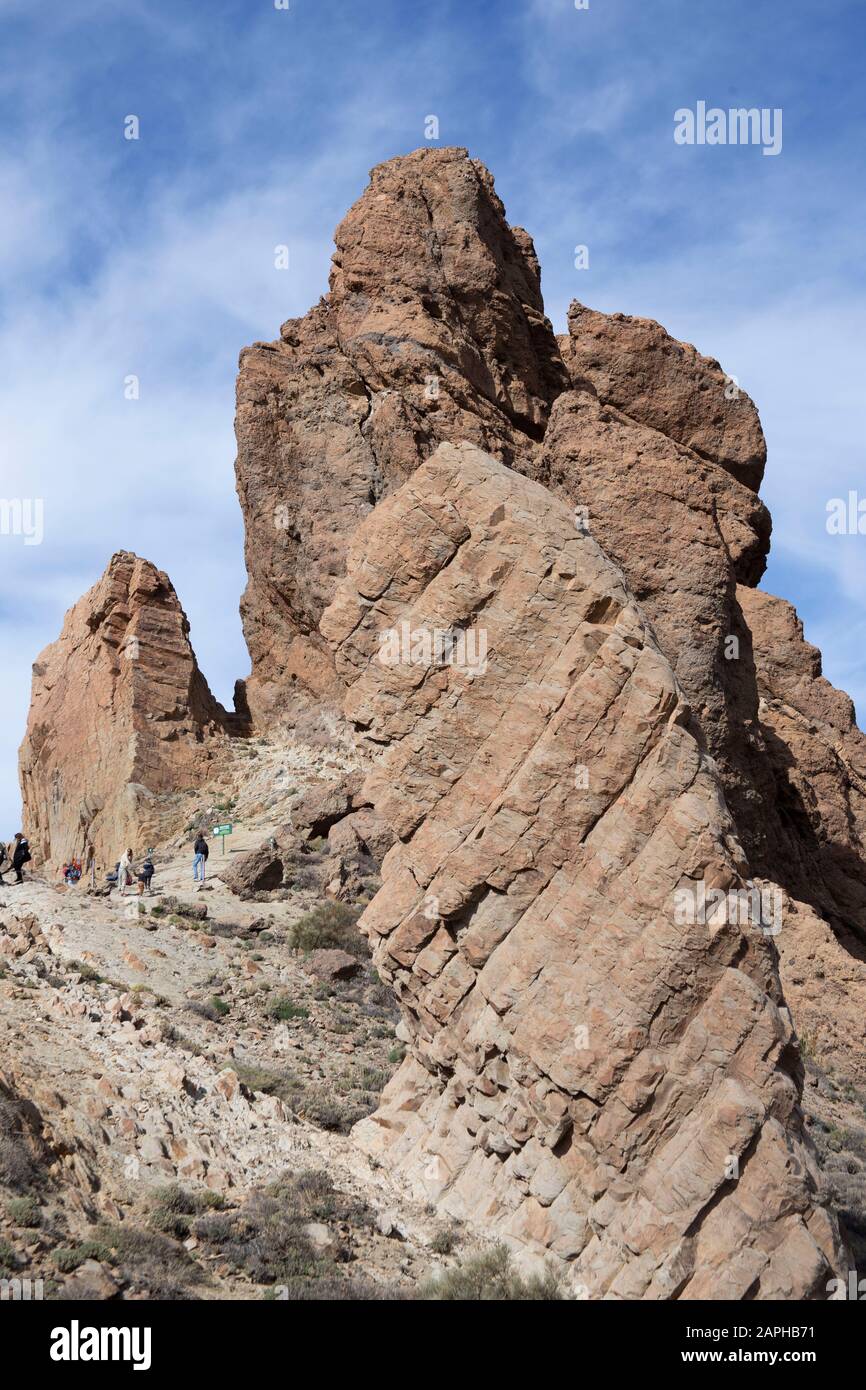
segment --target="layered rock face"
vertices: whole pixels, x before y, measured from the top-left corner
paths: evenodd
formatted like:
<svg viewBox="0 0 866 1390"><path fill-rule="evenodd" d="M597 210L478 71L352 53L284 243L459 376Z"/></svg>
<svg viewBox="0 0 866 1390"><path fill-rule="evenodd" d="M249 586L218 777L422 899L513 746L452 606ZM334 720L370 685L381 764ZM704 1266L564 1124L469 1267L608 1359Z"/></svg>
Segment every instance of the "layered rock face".
<svg viewBox="0 0 866 1390"><path fill-rule="evenodd" d="M773 795L757 718L758 698L749 636L737 599L737 585L755 585L763 572L770 533L769 515L754 491L763 469L764 447L758 415L750 399L729 382L719 366L649 321L597 314L573 304L568 337L559 340L575 386L557 400L534 476L583 508L584 523L623 570L692 704L695 734L719 763L726 792L748 851L765 868L771 858L765 805Z"/></svg>
<svg viewBox="0 0 866 1390"><path fill-rule="evenodd" d="M850 700L821 677L820 654L803 640L802 627L791 606L757 590L769 542L769 516L754 492L761 479L766 451L755 406L719 366L650 321L597 313L573 303L560 345L575 388L557 399L534 475L579 505L584 522L622 569L692 705L691 729L717 762L727 801L753 869L783 888L785 928L778 938L784 986L801 1028L823 1056L859 1075L863 1065L851 1046L866 993L863 944L866 933L866 824L864 820L864 744Z"/></svg>
<svg viewBox="0 0 866 1390"><path fill-rule="evenodd" d="M816 1198L812 1152L800 1129L800 1038L855 1071L866 989L866 748L849 700L826 683L793 609L760 590L771 520L757 493L767 454L755 405L720 367L652 322L573 306L559 341L545 319L532 240L507 223L490 174L463 150L428 150L383 164L338 229L329 293L309 314L242 352L237 397L237 486L245 520L248 584L241 608L253 667L244 695L260 732L307 702L341 706L358 731L365 786L330 784L224 876L240 896L266 896L291 882L309 842L328 836L328 894L353 900L382 854L384 886L363 915L379 968L399 995L409 1055L358 1139L399 1167L419 1196L536 1256L558 1256L592 1298L821 1298L846 1264L837 1231ZM21 761L27 829L38 857L59 859L92 843L109 864L127 843L176 832L171 796L203 781L233 728L198 673L181 607L166 577L132 555L119 554L34 667L34 699Z"/></svg>
<svg viewBox="0 0 866 1390"><path fill-rule="evenodd" d="M346 713L385 754L364 787L400 840L383 861L384 886L362 917L381 973L395 982L411 1054L386 1091L381 1109L354 1133L404 1171L418 1193L531 1251L561 1256L590 1297L661 1298L820 1297L843 1258L832 1222L815 1202L813 1164L799 1132L796 1053L766 922L687 911L709 888L749 897L748 869L713 766L688 730L689 712L673 673L619 572L593 538L576 530L571 508L471 446L442 446L358 531L350 547L347 578L321 622L347 687ZM425 635L450 634L446 661L431 661Z"/></svg>
<svg viewBox="0 0 866 1390"><path fill-rule="evenodd" d="M20 763L25 824L36 860L56 863L93 845L98 864L112 866L125 847L148 848L141 841L174 831L171 796L199 784L222 744L226 719L199 670L189 642L189 624L167 576L132 553L115 553L102 577L67 614L59 639L42 652L33 666L32 700Z"/></svg>
<svg viewBox="0 0 866 1390"><path fill-rule="evenodd" d="M263 726L290 703L297 686L323 696L340 694L330 655L318 632L319 620L344 570L349 535L380 498L402 483L441 440L471 440L511 464L524 465L544 434L551 403L568 381L555 338L543 311L538 265L529 235L508 225L490 173L462 149L424 149L374 168L368 188L337 229L329 294L303 318L285 323L275 343L257 343L241 354L237 393L237 485L244 514L249 581L241 609L253 665L246 695L254 717Z"/></svg>

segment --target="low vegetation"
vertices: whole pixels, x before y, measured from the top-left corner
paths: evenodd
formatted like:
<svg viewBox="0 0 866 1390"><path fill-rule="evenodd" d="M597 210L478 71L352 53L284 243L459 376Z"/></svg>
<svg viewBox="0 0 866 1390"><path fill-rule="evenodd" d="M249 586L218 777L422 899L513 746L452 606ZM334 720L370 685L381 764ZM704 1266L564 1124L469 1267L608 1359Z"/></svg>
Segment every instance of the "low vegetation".
<svg viewBox="0 0 866 1390"><path fill-rule="evenodd" d="M362 958L369 956L369 947L357 927L359 912L343 903L329 901L320 904L302 917L288 929L288 943L291 948L306 952L316 949L341 949Z"/></svg>
<svg viewBox="0 0 866 1390"><path fill-rule="evenodd" d="M515 1271L510 1253L504 1245L497 1245L467 1259L464 1263L448 1271L438 1279L426 1281L421 1287L420 1297L427 1300L442 1301L543 1301L560 1300L564 1298L559 1277L552 1271L525 1279Z"/></svg>

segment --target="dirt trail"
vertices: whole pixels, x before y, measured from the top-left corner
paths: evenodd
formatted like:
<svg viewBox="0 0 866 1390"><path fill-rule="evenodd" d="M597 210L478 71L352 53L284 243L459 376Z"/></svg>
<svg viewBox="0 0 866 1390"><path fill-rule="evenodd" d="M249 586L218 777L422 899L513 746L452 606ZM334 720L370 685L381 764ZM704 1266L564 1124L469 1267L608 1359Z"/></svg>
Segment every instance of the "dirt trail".
<svg viewBox="0 0 866 1390"><path fill-rule="evenodd" d="M234 856L212 844L205 887L192 883L190 833L185 829L170 845L157 847L153 896L92 896L83 883L71 888L37 879L0 890L0 1075L11 1096L36 1110L35 1130L48 1145L41 1226L32 1232L0 1217L0 1253L17 1276L56 1279L51 1246L76 1243L104 1221L146 1225L155 1192L169 1184L215 1196L233 1211L285 1172L324 1171L337 1194L335 1211L353 1202L351 1219L312 1222L317 1248L336 1249L352 1276L414 1284L436 1261L428 1248L437 1224L347 1138L351 1123L369 1110L399 1059L395 1005L366 960L351 981L322 985L287 941L291 924L322 900L311 888L271 896L273 901L240 901L216 875ZM228 783L233 794L217 819L233 820L232 852L256 848L289 819L296 794L318 778L338 775L345 760L302 754L286 774L287 750L264 744L252 751L239 746ZM204 1248L193 1233L187 1255L208 1268L207 1284L196 1296L258 1297L274 1281ZM117 1267L100 1261L90 1283L116 1297ZM264 807L258 788L282 782L287 789Z"/></svg>

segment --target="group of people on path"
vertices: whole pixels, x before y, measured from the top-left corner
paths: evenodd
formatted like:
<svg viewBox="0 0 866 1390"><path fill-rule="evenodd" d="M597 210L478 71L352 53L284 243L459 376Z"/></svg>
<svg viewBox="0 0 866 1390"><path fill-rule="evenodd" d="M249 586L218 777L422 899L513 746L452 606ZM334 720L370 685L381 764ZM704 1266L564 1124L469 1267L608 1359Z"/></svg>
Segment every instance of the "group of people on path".
<svg viewBox="0 0 866 1390"><path fill-rule="evenodd" d="M10 871L15 873L14 883L20 884L24 883L23 872L24 865L30 861L32 857L27 839L22 832L17 832L12 843L7 847L5 843L0 843L0 885L9 887L3 875Z"/></svg>
<svg viewBox="0 0 866 1390"><path fill-rule="evenodd" d="M140 870L135 868L133 852L132 848L126 848L116 865L114 874L106 875L109 883L113 882L120 896L124 896L127 889L136 885L139 897L145 892L152 893L152 880L156 870L150 852L144 857Z"/></svg>
<svg viewBox="0 0 866 1390"><path fill-rule="evenodd" d="M137 885L138 894L151 893L155 868L150 851L144 858L139 869L135 868L133 849L128 848L123 851L113 874L106 875L108 881L122 897L127 889ZM0 886L11 886L3 876L9 872L15 872L14 884L24 883L23 868L32 858L28 841L23 832L17 832L12 843L8 846L0 841ZM62 866L61 872L65 883L71 885L79 882L86 873L90 880L91 886L95 886L95 861L93 849L88 846L86 853L86 866L74 856ZM199 831L194 843L193 862L193 881L204 883L209 849L204 833Z"/></svg>
<svg viewBox="0 0 866 1390"><path fill-rule="evenodd" d="M155 871L153 861L149 854L145 857L139 870L135 869L133 850L129 848L124 851L116 865L114 874L107 875L109 882L114 884L120 896L124 895L127 889L137 884L138 895L152 892L151 884ZM206 862L209 855L209 846L204 834L200 831L195 840L193 858L193 881L204 883Z"/></svg>

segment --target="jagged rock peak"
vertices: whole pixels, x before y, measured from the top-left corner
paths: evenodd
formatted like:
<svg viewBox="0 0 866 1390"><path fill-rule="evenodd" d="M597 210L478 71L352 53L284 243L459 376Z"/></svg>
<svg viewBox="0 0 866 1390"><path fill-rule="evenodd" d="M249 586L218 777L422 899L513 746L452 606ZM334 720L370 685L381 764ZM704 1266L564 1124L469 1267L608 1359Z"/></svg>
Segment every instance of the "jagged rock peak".
<svg viewBox="0 0 866 1390"><path fill-rule="evenodd" d="M67 612L60 637L40 654L33 667L31 708L20 758L24 818L37 859L56 862L93 844L98 862L111 865L126 845L139 849L141 836L158 833L163 806L160 798L196 784L225 728L227 717L200 672L189 640L189 624L168 576L146 560L124 550L113 555L101 579Z"/></svg>
<svg viewBox="0 0 866 1390"><path fill-rule="evenodd" d="M766 446L756 406L734 377L725 372L717 361L700 354L693 345L674 339L661 325L650 319L597 312L573 300L568 313L568 333L558 338L561 350L574 385L590 383L600 399L719 466L757 493L766 463Z"/></svg>
<svg viewBox="0 0 866 1390"><path fill-rule="evenodd" d="M318 622L343 571L349 534L380 498L401 484L441 441L473 441L508 464L525 469L543 437L553 400L569 383L552 327L544 315L535 250L526 232L509 226L489 172L462 149L423 149L375 167L367 188L337 229L330 293L303 318L284 323L278 342L255 345L241 354L237 393L237 483L245 521L248 585L241 609L253 666L247 694L253 714L262 722L284 707L298 685L317 694L340 694L331 656L318 634Z"/></svg>

